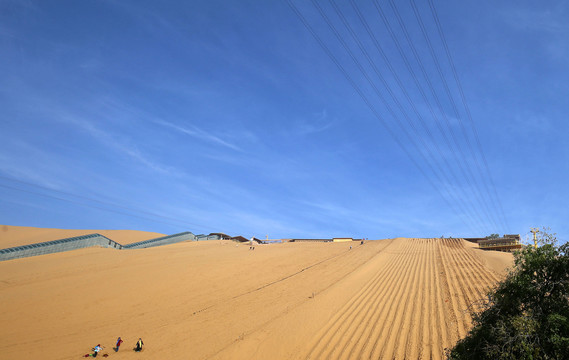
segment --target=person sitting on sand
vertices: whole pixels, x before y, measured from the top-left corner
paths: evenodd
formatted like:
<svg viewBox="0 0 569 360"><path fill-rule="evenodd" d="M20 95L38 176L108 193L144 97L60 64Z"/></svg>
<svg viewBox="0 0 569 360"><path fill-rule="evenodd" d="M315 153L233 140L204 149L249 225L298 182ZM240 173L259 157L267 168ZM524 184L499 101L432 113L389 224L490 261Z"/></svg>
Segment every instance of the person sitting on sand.
<svg viewBox="0 0 569 360"><path fill-rule="evenodd" d="M96 357L97 357L98 353L104 348L99 344L93 348L94 353L91 355L89 356Z"/></svg>
<svg viewBox="0 0 569 360"><path fill-rule="evenodd" d="M134 350L138 352L142 350L142 347L144 344L141 338L140 337L136 344L136 346Z"/></svg>
<svg viewBox="0 0 569 360"><path fill-rule="evenodd" d="M119 338L118 336L118 338L116 343L115 352L118 352L120 346L123 341L120 336Z"/></svg>

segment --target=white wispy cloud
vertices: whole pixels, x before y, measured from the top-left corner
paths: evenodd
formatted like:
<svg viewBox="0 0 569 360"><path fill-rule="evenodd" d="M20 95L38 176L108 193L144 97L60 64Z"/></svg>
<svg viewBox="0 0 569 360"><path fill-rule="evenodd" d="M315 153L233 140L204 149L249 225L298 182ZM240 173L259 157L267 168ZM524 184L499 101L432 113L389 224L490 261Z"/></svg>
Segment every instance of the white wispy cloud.
<svg viewBox="0 0 569 360"><path fill-rule="evenodd" d="M303 199L295 201L301 206L306 207L315 219L319 219L323 222L329 222L332 226L340 221L343 225L353 229L388 228L397 231L399 236L405 236L411 233L414 228L421 228L436 229L440 223L438 219L425 215L425 209L419 208L410 211L406 209L403 211L395 207L391 208L387 211L371 203L366 206L366 211L362 213L361 208L355 207L350 208L342 205L325 201ZM431 195L424 195L425 203L430 203L427 200ZM401 202L405 202L409 200L402 196Z"/></svg>
<svg viewBox="0 0 569 360"><path fill-rule="evenodd" d="M506 14L506 18L511 26L519 28L543 31L554 33L565 33L569 32L569 24L565 16L568 12L567 9L562 9L552 10L548 9L539 11L535 11L535 9L524 9L518 8L511 12Z"/></svg>
<svg viewBox="0 0 569 360"><path fill-rule="evenodd" d="M179 172L174 169L163 165L152 160L146 155L138 149L137 145L130 143L125 136L118 137L109 132L102 129L97 126L92 122L86 119L72 116L68 114L63 114L58 118L67 123L75 126L86 132L94 138L106 146L133 159L151 169L162 174L173 175L179 175Z"/></svg>
<svg viewBox="0 0 569 360"><path fill-rule="evenodd" d="M151 33L162 32L167 31L171 34L179 34L179 31L164 17L155 12L140 6L139 6L138 2L121 1L121 2L107 0L104 1L107 5L123 11L126 14L137 20L140 26L144 27Z"/></svg>
<svg viewBox="0 0 569 360"><path fill-rule="evenodd" d="M0 140L3 144L0 147L0 173L18 181L27 182L39 185L43 187L60 190L65 188L65 184L57 178L66 172L66 168L62 165L62 158L44 149L39 148L33 144L20 139L13 139L0 136ZM9 151L4 149L10 149Z"/></svg>
<svg viewBox="0 0 569 360"><path fill-rule="evenodd" d="M566 39L569 34L569 23L567 19L569 16L569 7L566 2L562 1L557 2L553 1L551 2L536 2L533 8L517 8L502 12L502 17L507 25L514 29L519 31L530 32L541 37L539 42L550 59L566 63L569 58L569 46Z"/></svg>
<svg viewBox="0 0 569 360"><path fill-rule="evenodd" d="M97 70L102 68L102 63L100 59L94 58L88 58L79 64L79 68L90 71Z"/></svg>
<svg viewBox="0 0 569 360"><path fill-rule="evenodd" d="M308 135L322 132L332 127L334 120L329 120L328 115L326 110L322 110L322 111L318 113L311 119L306 120L298 123L298 130L301 135Z"/></svg>
<svg viewBox="0 0 569 360"><path fill-rule="evenodd" d="M529 138L533 138L537 134L550 134L553 128L552 120L547 115L528 111L521 111L513 115L508 127L511 132Z"/></svg>
<svg viewBox="0 0 569 360"><path fill-rule="evenodd" d="M217 136L211 134L197 127L192 125L188 128L189 127L184 127L162 120L154 120L154 123L170 128L189 136L207 141L211 143L223 146L231 149L237 151L242 151L242 149L235 145L224 140Z"/></svg>

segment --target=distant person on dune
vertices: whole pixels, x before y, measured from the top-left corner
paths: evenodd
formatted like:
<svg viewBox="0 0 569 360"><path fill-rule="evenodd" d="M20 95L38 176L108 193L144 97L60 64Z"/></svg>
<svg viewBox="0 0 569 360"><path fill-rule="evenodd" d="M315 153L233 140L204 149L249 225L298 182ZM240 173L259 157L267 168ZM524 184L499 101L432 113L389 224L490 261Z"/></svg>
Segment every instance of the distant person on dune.
<svg viewBox="0 0 569 360"><path fill-rule="evenodd" d="M93 357L97 357L98 353L104 348L99 344L92 349L94 351L93 354L89 355L86 355L86 357L89 356Z"/></svg>
<svg viewBox="0 0 569 360"><path fill-rule="evenodd" d="M118 338L116 343L115 352L118 352L119 348L123 341L120 336L119 338L118 336Z"/></svg>
<svg viewBox="0 0 569 360"><path fill-rule="evenodd" d="M141 338L140 337L136 344L136 346L134 350L135 351L140 352L142 349L142 347L144 344Z"/></svg>

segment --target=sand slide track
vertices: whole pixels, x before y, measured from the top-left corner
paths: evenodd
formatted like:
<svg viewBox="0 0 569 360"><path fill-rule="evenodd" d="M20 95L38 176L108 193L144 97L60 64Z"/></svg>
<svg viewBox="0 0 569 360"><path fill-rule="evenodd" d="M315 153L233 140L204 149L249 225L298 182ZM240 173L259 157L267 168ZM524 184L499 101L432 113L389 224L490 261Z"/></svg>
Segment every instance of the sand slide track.
<svg viewBox="0 0 569 360"><path fill-rule="evenodd" d="M374 358L378 356L386 358L390 358L400 356L404 356L410 348L407 346L408 339L407 334L415 330L419 330L419 326L392 326L396 324L409 324L421 316L420 311L413 311L417 305L417 292L421 290L420 285L422 281L426 252L422 249L418 251L419 256L415 256L411 257L412 263L412 278L403 283L399 281L399 292L390 299L391 304L397 304L396 309L389 308L388 314L392 315L391 320L390 325L383 328L382 330L387 329L387 331L383 337L378 337L375 341L371 356ZM416 239L411 239L410 242L414 243L416 249L420 242ZM410 341L419 341L417 338ZM412 299L411 303L408 302Z"/></svg>
<svg viewBox="0 0 569 360"><path fill-rule="evenodd" d="M371 330L374 328L368 330L370 324L376 324L377 322L378 311L382 310L381 303L385 297L385 293L380 291L383 284L390 289L394 289L395 287L393 282L394 278L390 275L394 274L390 270L395 268L392 267L384 273L384 276L388 278L387 282L382 282L380 277L374 287L371 296L373 297L374 301L372 306L369 306L367 302L363 301L362 306L366 307L368 311L366 312L367 320L364 325L357 323L351 325L361 329L367 334L365 338L367 340L364 342L360 342L358 347L360 348L368 342L371 335ZM355 349L352 347L349 352L345 353L348 355ZM344 347L343 351L347 350ZM355 334L355 335L357 339L357 334Z"/></svg>
<svg viewBox="0 0 569 360"><path fill-rule="evenodd" d="M383 278L384 270L380 269L375 277L355 295L353 299L346 304L328 323L322 330L316 338L316 340L308 353L308 358L317 359L326 357L325 351L330 348L330 343L335 340L334 335L337 334L341 337L343 333L339 333L341 326L351 318L352 323L354 320L354 314L360 312L362 307L370 298L376 292L376 288ZM387 270L394 265L403 258L391 256L387 258Z"/></svg>
<svg viewBox="0 0 569 360"><path fill-rule="evenodd" d="M398 336L405 326L397 326L397 324L406 324L403 320L403 315L406 314L405 309L410 299L415 295L417 276L418 276L422 259L415 254L411 254L416 256L410 256L416 260L414 264L412 264L411 276L405 276L404 282L397 282L397 293L391 300L391 302L396 304L395 309L388 314L392 315L389 326L385 327L387 332L382 342L385 346L379 346L381 338L376 340L372 354L372 357L375 358L378 351L381 358L392 358L397 347L396 343ZM415 238L409 241L411 242L415 242ZM395 330L396 334L392 334Z"/></svg>
<svg viewBox="0 0 569 360"><path fill-rule="evenodd" d="M443 359L445 350L466 334L471 325L470 309L483 298L487 288L495 283L496 277L464 247L460 239L400 239L389 248L391 258L377 264L377 274L339 310L337 314L316 334L307 354L306 359L393 359Z"/></svg>
<svg viewBox="0 0 569 360"><path fill-rule="evenodd" d="M420 311L412 311L413 315L411 326L409 330L409 336L405 343L406 346L403 354L407 353L414 358L419 358L424 349L412 346L412 344L430 344L428 337L428 333L423 331L423 330L428 328L428 319L426 311L426 305L428 301L429 283L430 257L430 251L427 247L425 254L421 274L420 284L426 284L418 289L420 295L416 296L412 309L420 309ZM428 239L426 243L428 248Z"/></svg>
<svg viewBox="0 0 569 360"><path fill-rule="evenodd" d="M434 338L431 347L430 353L434 355L441 349L444 349L446 344L450 343L450 337L445 320L448 315L446 306L447 302L444 301L445 292L441 283L439 256L436 250L435 240L431 241L430 254L432 263L430 279L433 291L428 292L431 300L430 304L425 311L428 312L434 309L436 316L435 321L431 322L429 330L430 335ZM433 356L436 360L439 357ZM424 315L428 317L428 313Z"/></svg>
<svg viewBox="0 0 569 360"><path fill-rule="evenodd" d="M456 297L452 295L452 290L449 284L450 278L448 271L446 270L445 263L442 258L443 256L438 242L435 245L437 272L435 275L435 280L438 280L439 286L439 300L445 302L445 306L441 307L443 317L441 323L447 332L447 336L445 339L446 343L452 343L453 339L458 338L458 328L459 328L457 308L457 301Z"/></svg>
<svg viewBox="0 0 569 360"><path fill-rule="evenodd" d="M352 311L352 307L356 306L359 302L350 301L334 316L325 328L321 331L319 336L315 337L318 339L308 353L309 357L314 353L318 354L318 345L323 345L325 346L329 343L322 343L326 335L331 332L335 333L337 330L330 331L341 322L343 321L347 312ZM362 296L366 296L366 293L370 291L370 284L376 281L377 275L365 286L363 287L355 297L357 299Z"/></svg>
<svg viewBox="0 0 569 360"><path fill-rule="evenodd" d="M457 280L460 288L462 292L465 305L461 310L464 312L469 312L476 298L476 291L472 284L472 277L468 274L465 271L465 266L460 254L463 249L457 248L455 242L453 241L451 246L446 248L446 250L449 254L449 259L452 264L451 268L456 270ZM467 327L470 327L470 320L465 315L464 319ZM455 239L444 239L448 242Z"/></svg>
<svg viewBox="0 0 569 360"><path fill-rule="evenodd" d="M395 258L390 267L385 267L383 272L378 276L377 280L370 289L371 291L367 298L360 304L367 309L367 319L365 323L361 325L357 323L353 324L353 326L360 327L366 335L360 338L360 342L357 346L361 352L365 347L371 343L370 341L373 337L373 333L376 329L377 321L383 310L382 303L386 297L390 297L388 291L392 291L396 288L395 284L398 274L394 270L401 266L402 262L407 260L399 251L397 258ZM355 351L353 347L350 351L351 352ZM371 306L369 299L371 299ZM405 252L407 249L403 249Z"/></svg>
<svg viewBox="0 0 569 360"><path fill-rule="evenodd" d="M409 257L401 256L401 251L392 252L398 256L392 255L387 263L385 268L380 269L377 276L351 301L339 313L332 321L324 331L317 343L309 354L309 358L329 358L329 351L336 349L329 344L337 343L348 334L350 333L349 326L360 326L355 317L365 308L367 310L362 314L366 317L373 308L372 319L368 318L368 322L377 317L377 310L381 309L379 305L384 293L377 290L391 291L395 288L393 284L396 275L402 275L394 270L402 266L402 262L409 261ZM360 327L367 330L370 326L362 326ZM397 249L402 245L399 241Z"/></svg>
<svg viewBox="0 0 569 360"><path fill-rule="evenodd" d="M459 289L458 277L453 267L450 263L449 254L445 249L445 243L438 243L438 249L440 253L441 261L443 268L449 293L448 301L451 306L456 326L457 337L461 338L465 336L469 324L465 322L463 309L467 307L464 298L464 292Z"/></svg>
<svg viewBox="0 0 569 360"><path fill-rule="evenodd" d="M452 242L452 248L456 250L454 252L455 266L462 275L462 278L469 290L469 302L468 311L476 311L481 308L482 302L485 298L488 291L492 285L497 282L497 277L490 272L479 260L474 258L471 249L464 247L462 240L456 239L445 239L449 242Z"/></svg>
<svg viewBox="0 0 569 360"><path fill-rule="evenodd" d="M461 271L466 274L465 277L471 290L472 297L470 299L469 309L474 311L479 309L481 299L483 299L485 294L483 283L488 283L488 281L484 279L483 274L484 269L476 264L473 263L466 253L466 248L465 251L459 251L457 255L457 260L462 261Z"/></svg>
<svg viewBox="0 0 569 360"><path fill-rule="evenodd" d="M497 283L499 280L499 276L490 269L486 267L478 257L474 253L473 249L465 248L465 250L462 254L474 268L478 269L477 275L481 278L483 283Z"/></svg>
<svg viewBox="0 0 569 360"><path fill-rule="evenodd" d="M424 259L424 255L423 251L417 251L420 255L417 262L416 266L413 267L414 271L411 279L405 283L400 287L401 295L406 291L410 291L410 293L402 302L397 302L397 306L394 312L393 324L403 323L408 325L411 321L411 318L421 314L417 311L406 311L410 308L412 308L416 305L417 293L420 289L418 285L421 281ZM386 346L375 346L382 349L382 356L389 358L396 357L396 354L406 354L406 345L409 334L412 329L407 327L399 326L390 326L386 335ZM415 243L417 239L413 239L409 241ZM377 340L376 345L380 345ZM402 295L397 297L401 299Z"/></svg>
<svg viewBox="0 0 569 360"><path fill-rule="evenodd" d="M388 321L388 317L391 313L395 302L392 301L401 290L401 282L408 277L405 272L400 271L401 267L406 268L411 267L413 258L405 253L400 255L402 262L398 262L398 266L388 270L390 281L388 284L384 284L383 288L379 288L380 293L382 296L378 298L379 302L376 307L378 310L377 315L374 316L374 326L370 335L370 341L364 346L362 356L366 358L372 356L372 353L376 350L378 343L375 339L380 339L382 334L386 327L383 325Z"/></svg>

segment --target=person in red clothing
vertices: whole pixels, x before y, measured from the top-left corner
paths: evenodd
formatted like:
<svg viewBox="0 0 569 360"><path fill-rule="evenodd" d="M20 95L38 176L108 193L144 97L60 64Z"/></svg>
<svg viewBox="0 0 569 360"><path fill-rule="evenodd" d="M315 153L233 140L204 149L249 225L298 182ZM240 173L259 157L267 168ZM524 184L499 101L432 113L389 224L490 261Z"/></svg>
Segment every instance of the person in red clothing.
<svg viewBox="0 0 569 360"><path fill-rule="evenodd" d="M118 338L116 343L115 352L118 352L119 348L123 341L120 336L119 338L118 336Z"/></svg>

